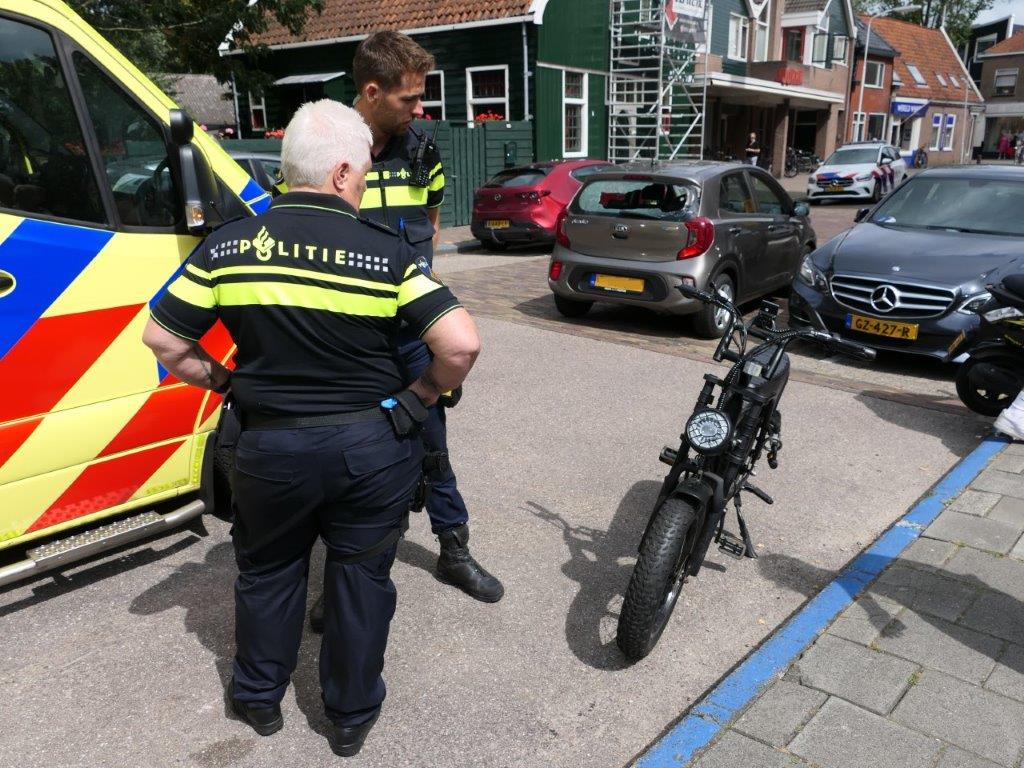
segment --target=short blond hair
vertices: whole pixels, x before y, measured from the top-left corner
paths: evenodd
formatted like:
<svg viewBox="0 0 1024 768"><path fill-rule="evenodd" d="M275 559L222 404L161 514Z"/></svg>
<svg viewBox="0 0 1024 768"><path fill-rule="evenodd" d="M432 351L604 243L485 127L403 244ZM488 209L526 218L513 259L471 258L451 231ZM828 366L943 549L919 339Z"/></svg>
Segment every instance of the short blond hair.
<svg viewBox="0 0 1024 768"><path fill-rule="evenodd" d="M372 135L369 128L356 110L330 99L323 99L318 101L304 104L296 112L286 128L281 151L282 174L288 187L321 187L333 169L344 161L352 167L361 170L369 165L371 155Z"/></svg>

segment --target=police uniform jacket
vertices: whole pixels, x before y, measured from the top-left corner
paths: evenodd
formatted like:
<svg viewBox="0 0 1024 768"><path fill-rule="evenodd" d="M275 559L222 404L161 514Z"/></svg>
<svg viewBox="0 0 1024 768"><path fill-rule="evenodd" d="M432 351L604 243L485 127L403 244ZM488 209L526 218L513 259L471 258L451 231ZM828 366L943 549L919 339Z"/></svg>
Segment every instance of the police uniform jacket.
<svg viewBox="0 0 1024 768"><path fill-rule="evenodd" d="M459 306L457 299L432 273L429 264L393 231L359 218L354 209L337 196L292 191L275 199L265 214L229 223L210 235L192 255L152 309L153 320L178 337L197 341L221 319L237 345L231 391L242 410L275 416L299 416L347 413L373 408L406 385L395 351L400 323L420 338L438 319Z"/></svg>
<svg viewBox="0 0 1024 768"><path fill-rule="evenodd" d="M373 157L373 165L367 176L367 189L360 204L360 213L399 232L428 262L432 264L434 229L428 218L428 210L440 207L444 201L445 179L440 153L432 143L428 143L424 159L429 181L425 188L411 185L413 166L421 141L427 141L428 137L417 129L410 129L405 135L393 135L379 155Z"/></svg>

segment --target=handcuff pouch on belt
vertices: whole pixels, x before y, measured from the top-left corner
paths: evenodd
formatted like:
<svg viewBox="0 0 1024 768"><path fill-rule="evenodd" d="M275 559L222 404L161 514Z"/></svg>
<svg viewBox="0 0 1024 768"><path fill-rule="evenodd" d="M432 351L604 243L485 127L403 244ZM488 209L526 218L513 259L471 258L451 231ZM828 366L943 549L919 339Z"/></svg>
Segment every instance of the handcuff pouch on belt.
<svg viewBox="0 0 1024 768"><path fill-rule="evenodd" d="M427 408L413 391L407 389L382 401L381 407L390 422L397 437L403 439L418 436L422 439L422 427L429 415ZM447 477L450 472L450 465L447 452L441 451L431 451L424 440L425 451L420 481L414 494L410 510L417 512L422 511L429 498L433 485Z"/></svg>

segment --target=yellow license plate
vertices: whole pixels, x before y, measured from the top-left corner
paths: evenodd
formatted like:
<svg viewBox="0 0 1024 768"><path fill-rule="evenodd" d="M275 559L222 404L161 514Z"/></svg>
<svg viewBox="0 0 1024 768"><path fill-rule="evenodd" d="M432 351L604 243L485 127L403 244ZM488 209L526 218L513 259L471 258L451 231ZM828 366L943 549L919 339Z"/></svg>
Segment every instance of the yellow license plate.
<svg viewBox="0 0 1024 768"><path fill-rule="evenodd" d="M599 274L595 274L592 279L592 286L594 287L617 292L628 293L644 293L644 279Z"/></svg>
<svg viewBox="0 0 1024 768"><path fill-rule="evenodd" d="M839 192L843 191L843 186L836 184L832 184L834 185L829 185L826 189L827 192Z"/></svg>
<svg viewBox="0 0 1024 768"><path fill-rule="evenodd" d="M859 332L899 339L912 340L917 340L919 326L915 324L888 321L851 314L846 317L846 327Z"/></svg>
<svg viewBox="0 0 1024 768"><path fill-rule="evenodd" d="M947 354L952 355L960 346L964 342L966 338L966 331L961 331L953 341L950 345L947 350Z"/></svg>
<svg viewBox="0 0 1024 768"><path fill-rule="evenodd" d="M492 229L502 229L510 227L510 220L487 220L485 224L486 227Z"/></svg>

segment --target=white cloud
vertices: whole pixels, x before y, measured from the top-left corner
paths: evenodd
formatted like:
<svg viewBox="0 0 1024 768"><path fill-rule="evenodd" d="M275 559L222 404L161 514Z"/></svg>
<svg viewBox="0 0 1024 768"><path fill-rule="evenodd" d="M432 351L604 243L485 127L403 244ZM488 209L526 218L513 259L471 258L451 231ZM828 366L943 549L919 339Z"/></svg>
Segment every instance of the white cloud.
<svg viewBox="0 0 1024 768"><path fill-rule="evenodd" d="M1019 25L1024 24L1024 0L996 0L992 8L979 15L978 22L985 22L1004 18L1012 14L1014 17L1014 23Z"/></svg>

